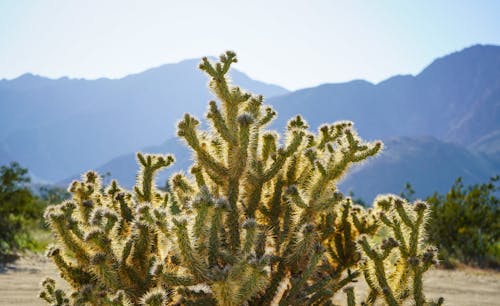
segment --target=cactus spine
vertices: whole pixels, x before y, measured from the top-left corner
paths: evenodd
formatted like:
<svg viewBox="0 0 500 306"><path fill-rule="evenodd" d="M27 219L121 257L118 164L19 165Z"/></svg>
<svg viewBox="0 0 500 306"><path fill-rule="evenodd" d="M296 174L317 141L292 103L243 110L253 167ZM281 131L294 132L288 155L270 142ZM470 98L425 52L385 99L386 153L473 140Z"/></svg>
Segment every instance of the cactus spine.
<svg viewBox="0 0 500 306"><path fill-rule="evenodd" d="M188 176L180 172L171 177L168 191L155 188L155 172L173 163L173 157L138 153L137 158L141 169L133 192L122 189L115 180L104 189L95 171L85 174L82 181L71 183L72 200L47 208L45 217L58 240L48 253L71 288L71 294L56 288L53 280L45 279L40 297L52 305L328 305L336 294L345 294L347 305L356 305L353 283L364 276L371 290L363 303L370 306L378 300L396 306L411 298L416 305L432 304L423 294L422 275L435 261L435 250L424 246L426 207L424 203L409 204L394 196L379 197L372 209L364 209L343 196L336 188L336 183L353 164L367 159L381 150L382 142L364 143L357 135L351 122L344 121L322 126L317 133L310 132L306 123L299 115L288 122L284 139L280 140L277 133L264 129L277 114L269 107L264 106L263 97L250 94L230 84L227 74L237 56L232 52L226 52L215 65L203 57L200 67L209 77L209 87L220 102L210 101L207 118L211 125L209 131L199 131L200 121L187 113L178 124L178 134L194 152L194 163ZM385 233L391 233L378 246L376 240Z"/></svg>

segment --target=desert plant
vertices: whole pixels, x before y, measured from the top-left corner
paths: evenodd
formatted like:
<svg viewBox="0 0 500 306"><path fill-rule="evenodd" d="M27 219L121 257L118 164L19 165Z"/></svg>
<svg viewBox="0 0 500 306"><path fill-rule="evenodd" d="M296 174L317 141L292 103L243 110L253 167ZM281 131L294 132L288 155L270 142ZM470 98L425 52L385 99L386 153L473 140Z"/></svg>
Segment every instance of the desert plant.
<svg viewBox="0 0 500 306"><path fill-rule="evenodd" d="M465 187L460 177L455 181L448 193L441 195L436 193L427 199L431 207L431 219L429 223L429 240L440 248L442 257L446 264L452 266L454 261L458 260L463 263L483 267L500 268L500 201L497 194L500 189L498 176L491 178L489 182Z"/></svg>
<svg viewBox="0 0 500 306"><path fill-rule="evenodd" d="M0 256L15 251L21 247L31 239L27 229L32 226L32 223L36 223L43 214L44 203L31 192L28 185L30 181L28 174L28 170L22 167L16 162L12 162L8 165L4 165L0 167Z"/></svg>
<svg viewBox="0 0 500 306"><path fill-rule="evenodd" d="M372 210L354 204L337 190L336 183L352 164L363 161L382 149L382 142L366 143L361 141L350 122L344 121L322 126L316 134L309 132L307 124L299 115L288 122L284 139L280 140L277 133L264 130L276 114L271 108L263 106L263 96L255 96L230 85L227 74L236 57L233 52L226 52L215 65L204 58L199 67L209 75L209 87L221 103L210 101L207 117L211 124L209 131L199 131L200 121L188 114L178 123L178 135L192 148L194 163L190 170L191 177L179 172L172 176L166 191L159 190L154 183L155 172L173 163L172 156L136 154L141 168L134 191L126 191L114 181L104 189L96 172L87 172L81 182L73 182L69 189L73 199L47 209L46 217L58 241L48 252L71 287L71 295L57 288L53 280L44 280L41 297L53 305L85 304L98 305L329 305L336 294L345 291L349 306L355 303L354 289L350 285L364 275L370 287L365 303L369 305L381 300L390 305L398 305L411 298L416 305L430 304L423 294L422 275L434 262L435 250L424 245L421 238L425 235L426 203L410 205L395 196L380 197Z"/></svg>

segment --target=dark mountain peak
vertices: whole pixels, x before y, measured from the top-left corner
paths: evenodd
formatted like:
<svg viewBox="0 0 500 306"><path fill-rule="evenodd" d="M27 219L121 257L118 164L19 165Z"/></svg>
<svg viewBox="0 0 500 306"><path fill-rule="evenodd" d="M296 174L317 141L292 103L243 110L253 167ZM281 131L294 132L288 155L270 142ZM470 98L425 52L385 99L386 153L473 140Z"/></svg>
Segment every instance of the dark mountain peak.
<svg viewBox="0 0 500 306"><path fill-rule="evenodd" d="M309 88L310 89L332 89L342 87L353 88L366 87L370 87L374 85L374 84L368 81L361 79L355 79L350 81L337 83L327 83L319 85L315 87Z"/></svg>
<svg viewBox="0 0 500 306"><path fill-rule="evenodd" d="M31 73L25 73L23 74L13 80L21 81L30 80L41 78L39 76Z"/></svg>
<svg viewBox="0 0 500 306"><path fill-rule="evenodd" d="M483 54L486 52L500 52L500 47L499 45L485 44L476 44L465 48L460 51L458 51L451 54L458 53L469 53L480 52Z"/></svg>
<svg viewBox="0 0 500 306"><path fill-rule="evenodd" d="M0 89L3 89L19 91L23 91L27 92L31 90L43 90L48 87L57 89L56 91L64 88L68 84L75 84L85 82L89 82L106 80L109 81L110 79L105 78L101 78L92 80L81 78L72 78L65 76L57 78L53 78L39 75L31 73L25 73L20 76L16 78L12 79L6 79L0 80Z"/></svg>
<svg viewBox="0 0 500 306"><path fill-rule="evenodd" d="M435 61L445 58L459 57L463 58L467 58L480 56L482 57L493 56L497 56L500 52L500 46L496 45L486 44L476 44L471 46L470 46L458 51L456 51L442 57L437 58Z"/></svg>
<svg viewBox="0 0 500 306"><path fill-rule="evenodd" d="M52 78L35 74L29 72L23 74L18 77L11 80L7 80L5 81L10 81L14 83L20 83L29 84L30 82L51 81L58 81L79 80L85 80L81 78L72 78L65 76L57 78Z"/></svg>
<svg viewBox="0 0 500 306"><path fill-rule="evenodd" d="M202 58L195 58L193 59L188 59L175 63L164 64L138 73L129 75L123 78L126 81L135 82L138 80L142 81L148 86L155 86L156 84L168 82L171 80L180 83L184 82L187 84L194 81L201 83L207 83L207 77L198 68ZM257 82L244 73L236 69L232 69L229 76L235 81L233 82L244 89L253 89L256 93L266 93L267 96L276 96L290 92L283 87L276 85L263 82ZM217 61L216 57L211 56L207 58L211 61ZM260 87L255 91L255 85L259 83Z"/></svg>
<svg viewBox="0 0 500 306"><path fill-rule="evenodd" d="M5 156L11 156L42 178L55 181L98 165L116 156L160 141L175 134L176 122L186 112L201 117L206 110L206 101L214 98L207 89L207 78L198 68L199 58L161 66L119 79L102 79L92 80L64 78L54 79L27 74L13 80L0 82L0 144L5 144ZM235 84L248 90L269 97L289 92L282 87L257 81L236 70L230 72Z"/></svg>
<svg viewBox="0 0 500 306"><path fill-rule="evenodd" d="M135 73L130 74L122 78L124 79L128 78L145 77L153 75L161 75L167 73L182 71L188 72L191 74L200 74L198 70L198 66L201 61L201 57L197 58L186 59L179 61L171 63L167 63L154 67ZM209 60L214 61L217 59L213 56L208 56Z"/></svg>
<svg viewBox="0 0 500 306"><path fill-rule="evenodd" d="M488 45L476 44L458 51L453 52L449 54L437 58L427 67L432 67L435 63L436 65L452 61L462 61L473 60L481 58L483 61L487 61L499 56L500 52L500 46L496 45Z"/></svg>
<svg viewBox="0 0 500 306"><path fill-rule="evenodd" d="M48 78L38 75L31 73L25 73L9 81L12 83L18 85L29 86L45 80L49 80Z"/></svg>
<svg viewBox="0 0 500 306"><path fill-rule="evenodd" d="M189 68L193 68L193 66L197 66L197 65L200 61L200 59L193 58L191 59L185 59L180 61L169 63L162 64L158 66L150 68L140 72L129 75L130 76L132 75L145 74L157 71L162 71L169 70L176 67Z"/></svg>
<svg viewBox="0 0 500 306"><path fill-rule="evenodd" d="M30 73L24 73L18 77L10 80L4 79L0 83L0 88L4 89L25 90L34 89L39 87L44 86L50 83L51 79Z"/></svg>
<svg viewBox="0 0 500 306"><path fill-rule="evenodd" d="M404 75L396 75L382 81L376 84L378 86L386 86L386 85L390 86L394 86L394 84L401 84L413 81L415 78L416 77L410 74L406 74Z"/></svg>
<svg viewBox="0 0 500 306"><path fill-rule="evenodd" d="M493 70L498 72L500 68L500 46L492 45L473 45L462 50L437 58L420 73L417 77L422 78L427 78L434 74L444 73L450 75L466 70L470 72L471 71L482 69L489 71Z"/></svg>
<svg viewBox="0 0 500 306"><path fill-rule="evenodd" d="M313 87L301 89L295 91L290 94L300 96L308 96L312 94L314 95L319 94L330 94L331 92L342 91L361 90L373 87L373 84L365 80L357 79L359 80L354 80L346 82L338 83L327 83L323 84ZM287 99L283 95L282 99Z"/></svg>

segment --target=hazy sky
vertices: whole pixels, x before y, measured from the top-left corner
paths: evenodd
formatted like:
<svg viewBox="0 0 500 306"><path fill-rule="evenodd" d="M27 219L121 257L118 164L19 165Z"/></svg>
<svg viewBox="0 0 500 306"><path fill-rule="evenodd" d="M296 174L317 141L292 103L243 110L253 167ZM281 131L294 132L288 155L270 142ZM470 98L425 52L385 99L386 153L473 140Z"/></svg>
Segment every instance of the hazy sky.
<svg viewBox="0 0 500 306"><path fill-rule="evenodd" d="M326 83L362 79L377 82L395 74L416 74L435 58L477 43L500 44L500 1L459 0L439 1L346 1L323 0L249 1L222 0L188 1L111 1L88 0L82 1L0 0L0 78L13 78L27 72L52 77L68 76L89 78L108 77L116 78L163 64L206 55L217 55L228 49L236 51L240 60L236 67L256 79L278 84L293 89Z"/></svg>

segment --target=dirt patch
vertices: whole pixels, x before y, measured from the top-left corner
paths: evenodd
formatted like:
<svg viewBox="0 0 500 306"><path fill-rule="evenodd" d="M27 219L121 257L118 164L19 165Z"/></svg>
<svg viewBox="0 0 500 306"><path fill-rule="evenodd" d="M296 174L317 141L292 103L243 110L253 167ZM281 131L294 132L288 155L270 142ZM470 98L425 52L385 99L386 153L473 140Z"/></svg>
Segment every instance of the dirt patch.
<svg viewBox="0 0 500 306"><path fill-rule="evenodd" d="M424 281L424 285L428 296L436 298L440 296L445 297L445 305L482 306L496 306L500 305L500 272L488 271L467 268L458 270L434 270L427 273Z"/></svg>
<svg viewBox="0 0 500 306"><path fill-rule="evenodd" d="M13 263L8 263L4 265L0 274L0 305L46 305L38 296L40 289L40 284L43 278L49 276L55 279L58 284L62 284L63 280L58 275L55 267L51 261L43 256L35 255L30 255L22 257Z"/></svg>
<svg viewBox="0 0 500 306"><path fill-rule="evenodd" d="M457 270L432 270L426 274L425 285L427 296L431 298L437 298L441 296L445 297L445 305L482 306L496 306L500 305L500 272L479 270L466 268ZM51 261L40 256L33 255L31 256L25 256L13 263L5 265L0 275L0 305L45 305L38 297L38 293L40 289L39 284L44 277L49 276L55 279L58 284L63 284L63 281L59 278L56 270ZM341 298L339 304L345 304ZM364 287L362 283L358 285Z"/></svg>

